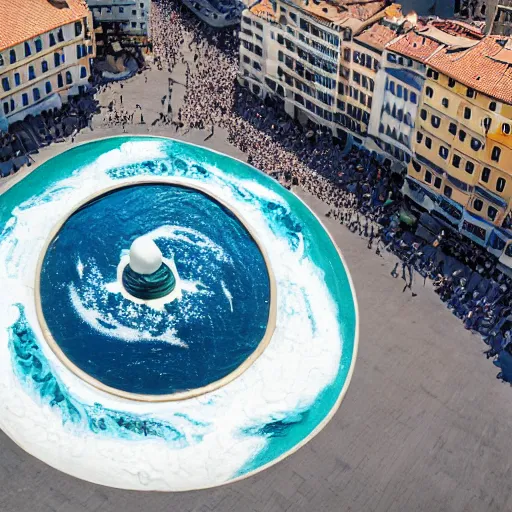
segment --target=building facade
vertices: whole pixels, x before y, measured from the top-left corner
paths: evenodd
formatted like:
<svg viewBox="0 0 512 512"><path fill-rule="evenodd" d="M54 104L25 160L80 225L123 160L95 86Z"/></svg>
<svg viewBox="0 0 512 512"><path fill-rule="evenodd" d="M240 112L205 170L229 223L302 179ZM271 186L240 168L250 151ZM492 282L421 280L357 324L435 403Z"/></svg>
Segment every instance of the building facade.
<svg viewBox="0 0 512 512"><path fill-rule="evenodd" d="M486 33L497 35L504 35L508 36L512 35L512 0L487 0L486 23Z"/></svg>
<svg viewBox="0 0 512 512"><path fill-rule="evenodd" d="M91 61L95 56L95 40L92 28L92 16L86 5L79 0L67 0L63 2L44 0L34 0L29 3L23 2L13 10L9 0L0 0L0 85L0 128L5 130L8 125L25 117L29 114L36 114L48 108L59 107L67 100L68 96L81 93L88 87L91 70Z"/></svg>
<svg viewBox="0 0 512 512"><path fill-rule="evenodd" d="M151 13L151 0L86 0L89 6L96 24L111 24L117 26L122 33L128 36L133 36L150 39L151 35L150 15Z"/></svg>
<svg viewBox="0 0 512 512"><path fill-rule="evenodd" d="M385 2L363 3L355 7L352 3L302 2L295 0L280 0L273 2L264 0L243 12L240 35L241 43L239 80L255 94L263 97L272 96L288 114L305 124L309 121L327 128L335 136L345 140L349 134L356 144L363 144L365 131L362 127L369 118L369 113L363 117L363 108L356 110L353 103L347 106L347 93L351 78L349 63L344 61L344 55L352 54L352 41L354 36L366 26L397 10L397 6L385 7ZM365 107L364 112L368 112L370 107Z"/></svg>
<svg viewBox="0 0 512 512"><path fill-rule="evenodd" d="M510 215L512 194L512 41L500 36L489 36L466 48L445 48L432 56L428 61L427 75L419 109L414 140L414 155L408 168L408 176L425 187L434 199L433 212L476 243L488 248L495 256L507 258L504 253L512 238Z"/></svg>

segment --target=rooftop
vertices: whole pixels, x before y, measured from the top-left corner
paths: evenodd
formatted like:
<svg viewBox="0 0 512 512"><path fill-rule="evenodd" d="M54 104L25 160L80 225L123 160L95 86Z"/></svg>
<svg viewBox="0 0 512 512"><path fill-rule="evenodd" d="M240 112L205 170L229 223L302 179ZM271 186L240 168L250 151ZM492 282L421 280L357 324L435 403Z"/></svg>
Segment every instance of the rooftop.
<svg viewBox="0 0 512 512"><path fill-rule="evenodd" d="M354 39L365 43L370 46L378 49L383 50L386 44L393 40L397 35L396 31L386 26L376 23L366 30L360 34Z"/></svg>
<svg viewBox="0 0 512 512"><path fill-rule="evenodd" d="M511 39L504 36L488 36L469 48L444 48L429 59L428 65L465 85L508 104L512 104L512 60L507 48L511 44Z"/></svg>
<svg viewBox="0 0 512 512"><path fill-rule="evenodd" d="M443 46L442 43L429 38L415 30L412 30L407 33L399 37L387 45L387 49L389 50L411 58L420 62L424 62L436 51Z"/></svg>
<svg viewBox="0 0 512 512"><path fill-rule="evenodd" d="M63 25L77 21L87 16L89 12L85 0L68 0L61 2L68 7L58 8L47 0L0 0L0 52L32 38L57 28Z"/></svg>

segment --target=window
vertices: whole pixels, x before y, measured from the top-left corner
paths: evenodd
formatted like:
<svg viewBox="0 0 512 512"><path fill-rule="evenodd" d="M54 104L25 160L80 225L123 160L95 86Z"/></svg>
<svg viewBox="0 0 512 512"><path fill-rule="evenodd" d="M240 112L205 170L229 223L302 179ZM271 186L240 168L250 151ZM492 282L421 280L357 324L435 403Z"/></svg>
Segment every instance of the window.
<svg viewBox="0 0 512 512"><path fill-rule="evenodd" d="M502 133L506 135L509 135L511 132L511 128L510 124L507 123L503 123L502 126Z"/></svg>
<svg viewBox="0 0 512 512"><path fill-rule="evenodd" d="M62 88L64 84L63 82L63 78L61 73L59 73L57 77L57 82L58 88Z"/></svg>
<svg viewBox="0 0 512 512"><path fill-rule="evenodd" d="M414 104L418 103L417 102L417 95L416 93L411 91L410 96L410 101Z"/></svg>
<svg viewBox="0 0 512 512"><path fill-rule="evenodd" d="M10 84L9 79L8 77L4 77L3 79L2 77L2 87L5 92L9 91L10 89Z"/></svg>
<svg viewBox="0 0 512 512"><path fill-rule="evenodd" d="M448 108L449 104L449 100L447 98L443 98L442 101L442 103L443 107Z"/></svg>
<svg viewBox="0 0 512 512"><path fill-rule="evenodd" d="M4 66L4 60L1 54L0 55L0 67Z"/></svg>
<svg viewBox="0 0 512 512"><path fill-rule="evenodd" d="M395 94L395 83L392 81L390 81L389 84L389 90L394 96Z"/></svg>
<svg viewBox="0 0 512 512"><path fill-rule="evenodd" d="M52 86L50 81L47 81L45 85L45 89L47 94L50 94L52 91Z"/></svg>
<svg viewBox="0 0 512 512"><path fill-rule="evenodd" d="M40 92L38 88L34 88L33 91L33 95L34 101L39 101L40 99Z"/></svg>
<svg viewBox="0 0 512 512"><path fill-rule="evenodd" d="M49 36L49 45L50 47L55 45L56 44L55 35L52 33L50 33Z"/></svg>
<svg viewBox="0 0 512 512"><path fill-rule="evenodd" d="M41 39L36 39L35 42L35 47L36 53L38 53L42 51L42 43Z"/></svg>
<svg viewBox="0 0 512 512"><path fill-rule="evenodd" d="M470 119L471 117L471 109L469 107L465 107L464 110L464 118L466 119Z"/></svg>
<svg viewBox="0 0 512 512"><path fill-rule="evenodd" d="M474 151L479 151L483 145L483 144L479 139L473 138L472 137L471 144L470 143L471 147Z"/></svg>
<svg viewBox="0 0 512 512"><path fill-rule="evenodd" d="M439 128L441 120L438 116L432 115L431 118L431 123L434 128Z"/></svg>
<svg viewBox="0 0 512 512"><path fill-rule="evenodd" d="M456 135L457 131L457 127L455 123L451 122L448 130L452 135Z"/></svg>
<svg viewBox="0 0 512 512"><path fill-rule="evenodd" d="M466 163L465 170L468 174L473 174L474 170L475 167L473 162L468 160Z"/></svg>
<svg viewBox="0 0 512 512"><path fill-rule="evenodd" d="M70 71L67 71L66 74L66 84L68 85L72 84L73 80L72 75Z"/></svg>
<svg viewBox="0 0 512 512"><path fill-rule="evenodd" d="M444 189L444 194L447 198L451 198L452 194L452 188L448 186L445 186Z"/></svg>
<svg viewBox="0 0 512 512"><path fill-rule="evenodd" d="M48 64L46 60L43 60L41 63L41 67L42 73L44 73L48 71Z"/></svg>
<svg viewBox="0 0 512 512"><path fill-rule="evenodd" d="M482 122L485 129L487 132L490 128L491 124L492 121L490 117L485 117Z"/></svg>
<svg viewBox="0 0 512 512"><path fill-rule="evenodd" d="M425 146L429 149L433 148L432 147L432 139L428 137L426 137L425 140Z"/></svg>
<svg viewBox="0 0 512 512"><path fill-rule="evenodd" d="M290 18L296 23L297 23L297 16L296 14L291 12L290 14Z"/></svg>
<svg viewBox="0 0 512 512"><path fill-rule="evenodd" d="M426 170L424 180L428 183L432 183L432 177L433 177L431 172Z"/></svg>
<svg viewBox="0 0 512 512"><path fill-rule="evenodd" d="M14 49L11 49L10 52L10 64L12 64L16 63L16 53Z"/></svg>
<svg viewBox="0 0 512 512"><path fill-rule="evenodd" d="M4 102L3 105L3 109L6 116L9 112L9 106L8 102Z"/></svg>
<svg viewBox="0 0 512 512"><path fill-rule="evenodd" d="M464 130L460 130L459 133L459 140L462 142L464 142L465 139L467 134L466 133Z"/></svg>
<svg viewBox="0 0 512 512"><path fill-rule="evenodd" d="M86 68L82 66L80 72L80 78L82 79L87 77L87 70Z"/></svg>
<svg viewBox="0 0 512 512"><path fill-rule="evenodd" d="M503 192L505 188L506 184L506 180L502 177L500 177L497 179L496 186L496 190L499 192Z"/></svg>
<svg viewBox="0 0 512 512"><path fill-rule="evenodd" d="M421 143L421 142L423 138L423 133L418 131L416 135L416 139L417 143Z"/></svg>
<svg viewBox="0 0 512 512"><path fill-rule="evenodd" d="M256 45L254 49L255 49L255 54L261 57L263 54L262 49L261 47Z"/></svg>
<svg viewBox="0 0 512 512"><path fill-rule="evenodd" d="M442 181L440 177L435 177L434 182L434 186L435 188L440 189L442 184Z"/></svg>
<svg viewBox="0 0 512 512"><path fill-rule="evenodd" d="M392 53L388 53L387 58L388 61L392 63L396 63L397 61L396 55Z"/></svg>
<svg viewBox="0 0 512 512"><path fill-rule="evenodd" d="M78 22L75 22L75 36L78 37L82 32L82 24L80 21L76 21ZM120 13L124 12L124 8L120 7L119 10Z"/></svg>
<svg viewBox="0 0 512 512"><path fill-rule="evenodd" d="M497 209L492 206L488 206L487 213L487 214L491 221L494 221L497 215L498 211Z"/></svg>
<svg viewBox="0 0 512 512"><path fill-rule="evenodd" d="M361 75L358 73L354 71L353 74L353 81L358 84L360 84L361 79Z"/></svg>
<svg viewBox="0 0 512 512"><path fill-rule="evenodd" d="M397 87L396 94L398 98L402 98L403 92L403 88L401 84L397 84Z"/></svg>
<svg viewBox="0 0 512 512"><path fill-rule="evenodd" d="M501 149L498 146L494 146L492 150L491 159L494 161L499 162L500 157L501 153Z"/></svg>
<svg viewBox="0 0 512 512"><path fill-rule="evenodd" d="M23 107L28 106L29 102L28 95L27 93L23 93L22 96L22 105L25 106Z"/></svg>
<svg viewBox="0 0 512 512"><path fill-rule="evenodd" d="M62 28L60 28L57 33L57 38L59 42L64 42L64 37Z"/></svg>
<svg viewBox="0 0 512 512"><path fill-rule="evenodd" d="M470 98L474 98L476 97L476 93L472 88L468 88L466 94L467 97Z"/></svg>
<svg viewBox="0 0 512 512"><path fill-rule="evenodd" d="M131 28L136 28L137 24L136 22L131 22Z"/></svg>
<svg viewBox="0 0 512 512"><path fill-rule="evenodd" d="M492 111L496 111L497 105L498 104L494 101L491 101L489 104L489 110Z"/></svg>
<svg viewBox="0 0 512 512"><path fill-rule="evenodd" d="M481 199L475 198L473 202L473 208L477 211L481 211L483 207L483 203Z"/></svg>
<svg viewBox="0 0 512 512"><path fill-rule="evenodd" d="M60 66L60 57L59 53L54 53L54 66L56 67Z"/></svg>
<svg viewBox="0 0 512 512"><path fill-rule="evenodd" d="M426 96L430 98L434 97L433 96L433 89L431 87L427 86L425 90Z"/></svg>
<svg viewBox="0 0 512 512"><path fill-rule="evenodd" d="M420 116L422 120L426 120L427 116L427 111L424 109L423 108L420 112Z"/></svg>
<svg viewBox="0 0 512 512"><path fill-rule="evenodd" d="M349 48L345 48L344 51L343 56L345 61L350 62L351 52Z"/></svg>
<svg viewBox="0 0 512 512"><path fill-rule="evenodd" d="M453 78L449 78L448 82L448 86L452 88L454 87L456 82L455 81Z"/></svg>
<svg viewBox="0 0 512 512"><path fill-rule="evenodd" d="M24 45L25 57L29 57L31 54L31 50L29 42L25 42Z"/></svg>
<svg viewBox="0 0 512 512"><path fill-rule="evenodd" d="M439 149L439 156L445 160L447 159L449 151L447 147L443 146L440 146Z"/></svg>
<svg viewBox="0 0 512 512"><path fill-rule="evenodd" d="M19 86L21 83L21 78L19 73L16 73L14 74L15 86Z"/></svg>
<svg viewBox="0 0 512 512"><path fill-rule="evenodd" d="M460 167L461 158L459 155L455 154L454 154L452 159L452 163L453 167L458 168Z"/></svg>
<svg viewBox="0 0 512 512"><path fill-rule="evenodd" d="M421 166L417 161L413 159L412 161L412 165L414 169L416 172L420 172L421 168Z"/></svg>
<svg viewBox="0 0 512 512"><path fill-rule="evenodd" d="M481 177L481 181L485 182L485 183L489 182L491 172L490 168L486 167L484 167L482 171Z"/></svg>
<svg viewBox="0 0 512 512"><path fill-rule="evenodd" d="M244 55L243 58L243 62L247 64L250 64L251 61L248 56Z"/></svg>

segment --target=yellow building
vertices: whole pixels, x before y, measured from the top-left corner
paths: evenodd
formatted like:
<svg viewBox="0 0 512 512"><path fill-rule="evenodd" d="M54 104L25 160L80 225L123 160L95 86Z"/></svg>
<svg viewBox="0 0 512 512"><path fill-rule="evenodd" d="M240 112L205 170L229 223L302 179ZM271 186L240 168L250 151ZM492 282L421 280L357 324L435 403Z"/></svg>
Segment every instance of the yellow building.
<svg viewBox="0 0 512 512"><path fill-rule="evenodd" d="M414 139L414 156L408 168L408 175L428 186L433 191L441 196L438 212L467 236L478 244L488 246L496 236L503 240L512 236L507 230L511 227L509 217L512 199L512 49L507 48L511 41L503 37L488 36L465 47L445 47L429 58L426 79L419 108Z"/></svg>

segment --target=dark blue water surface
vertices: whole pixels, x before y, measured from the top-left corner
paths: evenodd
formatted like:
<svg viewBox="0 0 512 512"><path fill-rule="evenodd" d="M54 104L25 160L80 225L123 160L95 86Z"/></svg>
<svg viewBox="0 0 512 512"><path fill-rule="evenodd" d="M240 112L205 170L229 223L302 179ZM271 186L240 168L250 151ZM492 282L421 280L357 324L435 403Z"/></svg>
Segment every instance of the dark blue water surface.
<svg viewBox="0 0 512 512"><path fill-rule="evenodd" d="M107 385L128 392L158 395L202 387L231 373L256 349L263 337L267 326L270 304L270 281L264 259L255 241L236 217L213 199L198 191L175 185L145 184L119 189L93 201L70 217L47 249L41 273L41 300L44 316L53 337L70 360L85 372ZM184 288L182 297L166 305L162 311L130 302L113 288L122 251L128 251L134 239L142 235L152 236L165 258L173 258Z"/></svg>

